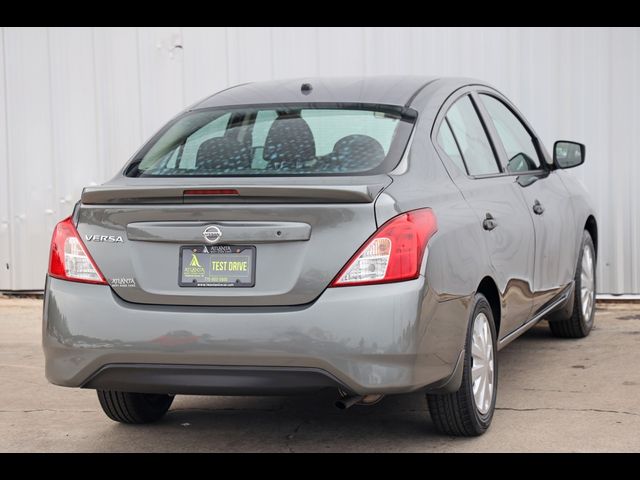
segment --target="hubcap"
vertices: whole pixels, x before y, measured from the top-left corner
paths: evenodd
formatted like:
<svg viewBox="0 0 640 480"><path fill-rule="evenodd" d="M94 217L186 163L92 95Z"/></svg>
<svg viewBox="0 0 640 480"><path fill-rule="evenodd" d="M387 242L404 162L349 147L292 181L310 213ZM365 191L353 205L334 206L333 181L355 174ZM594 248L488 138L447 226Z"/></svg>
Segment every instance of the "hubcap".
<svg viewBox="0 0 640 480"><path fill-rule="evenodd" d="M494 357L492 336L487 316L483 313L479 313L474 320L472 335L472 388L476 407L481 414L486 414L490 409L492 402L494 387Z"/></svg>
<svg viewBox="0 0 640 480"><path fill-rule="evenodd" d="M581 280L580 284L581 288L581 304L583 317L588 323L590 320L594 302L595 290L594 286L595 282L594 261L593 253L591 249L588 245L584 246L581 265Z"/></svg>

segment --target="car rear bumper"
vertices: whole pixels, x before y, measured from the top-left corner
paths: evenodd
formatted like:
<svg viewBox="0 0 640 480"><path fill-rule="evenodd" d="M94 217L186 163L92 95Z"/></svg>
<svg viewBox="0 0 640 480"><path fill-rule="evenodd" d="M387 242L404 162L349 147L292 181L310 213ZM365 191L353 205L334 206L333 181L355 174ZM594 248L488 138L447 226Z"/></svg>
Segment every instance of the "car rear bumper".
<svg viewBox="0 0 640 480"><path fill-rule="evenodd" d="M452 376L463 346L466 329L466 298L441 302L426 288L424 277L417 280L392 284L328 289L313 304L293 307L198 307L143 305L124 302L107 286L84 284L48 278L45 296L43 334L47 378L55 385L147 392L232 395L293 393L337 386L357 394L410 392L427 386L440 386Z"/></svg>

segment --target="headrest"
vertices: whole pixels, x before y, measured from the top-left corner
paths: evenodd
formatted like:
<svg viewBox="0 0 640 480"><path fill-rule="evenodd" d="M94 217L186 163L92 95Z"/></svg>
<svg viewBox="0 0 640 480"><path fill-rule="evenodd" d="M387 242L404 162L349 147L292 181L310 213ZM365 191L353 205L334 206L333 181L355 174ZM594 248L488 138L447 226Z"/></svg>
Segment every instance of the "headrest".
<svg viewBox="0 0 640 480"><path fill-rule="evenodd" d="M314 137L310 128L306 121L298 115L292 114L281 115L273 121L266 138L263 154L263 159L269 163L267 168L284 170L289 169L294 170L306 162L314 159L316 154Z"/></svg>
<svg viewBox="0 0 640 480"><path fill-rule="evenodd" d="M203 142L198 149L196 157L196 168L203 171L212 170L223 172L231 172L239 170L243 170L251 168L251 150L237 141L229 137L216 137Z"/></svg>

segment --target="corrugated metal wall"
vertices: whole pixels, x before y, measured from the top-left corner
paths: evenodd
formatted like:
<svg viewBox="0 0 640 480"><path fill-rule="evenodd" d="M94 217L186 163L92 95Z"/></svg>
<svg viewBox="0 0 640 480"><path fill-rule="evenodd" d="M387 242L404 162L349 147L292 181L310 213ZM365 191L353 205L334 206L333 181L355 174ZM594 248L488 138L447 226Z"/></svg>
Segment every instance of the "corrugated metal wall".
<svg viewBox="0 0 640 480"><path fill-rule="evenodd" d="M181 108L233 83L295 76L398 73L472 76L487 80L509 96L532 122L549 148L560 137L587 143L587 164L574 171L593 195L598 209L601 235L599 292L640 294L640 196L637 190L640 179L640 28L165 28L2 28L0 38L0 290L42 289L51 229L58 220L69 214L84 185L100 183L113 175L141 143Z"/></svg>

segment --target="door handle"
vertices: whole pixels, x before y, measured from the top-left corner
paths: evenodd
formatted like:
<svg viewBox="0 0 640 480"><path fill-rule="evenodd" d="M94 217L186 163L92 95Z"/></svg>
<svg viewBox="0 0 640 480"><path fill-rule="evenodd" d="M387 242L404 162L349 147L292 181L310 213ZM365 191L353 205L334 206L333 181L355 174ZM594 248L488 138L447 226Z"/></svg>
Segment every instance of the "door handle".
<svg viewBox="0 0 640 480"><path fill-rule="evenodd" d="M482 225L485 230L490 231L497 227L498 224L490 213L486 213L486 217L483 221Z"/></svg>
<svg viewBox="0 0 640 480"><path fill-rule="evenodd" d="M537 199L536 199L532 208L533 208L533 210L536 215L540 215L543 214L545 209L544 208Z"/></svg>

